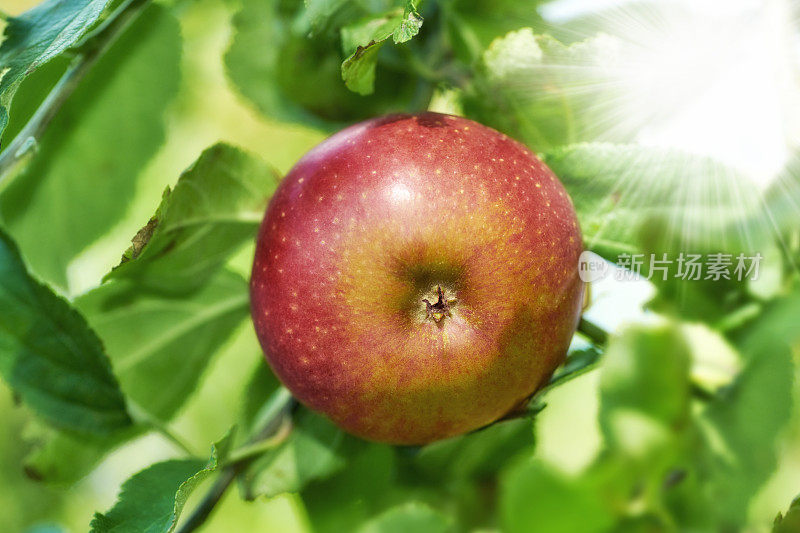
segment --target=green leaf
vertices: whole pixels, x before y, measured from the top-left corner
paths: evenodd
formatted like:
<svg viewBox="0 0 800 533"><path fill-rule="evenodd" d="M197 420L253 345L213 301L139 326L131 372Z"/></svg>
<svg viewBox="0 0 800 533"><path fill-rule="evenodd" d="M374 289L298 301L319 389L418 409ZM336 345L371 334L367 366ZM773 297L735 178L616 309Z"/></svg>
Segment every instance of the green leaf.
<svg viewBox="0 0 800 533"><path fill-rule="evenodd" d="M408 0L404 9L403 15L401 20L392 33L394 43L399 44L407 42L417 35L422 26L423 20L417 9L418 0Z"/></svg>
<svg viewBox="0 0 800 533"><path fill-rule="evenodd" d="M608 446L623 449L632 456L651 444L650 439L659 439L671 429L684 426L688 423L690 414L690 390L689 373L691 357L689 348L679 328L666 324L655 326L636 326L611 339L605 354L601 372L599 420Z"/></svg>
<svg viewBox="0 0 800 533"><path fill-rule="evenodd" d="M125 400L112 373L109 361L97 336L88 326L85 319L63 299L28 274L17 247L6 233L0 230L0 374L29 407L52 426L82 434L104 435L130 426L132 422L126 409Z"/></svg>
<svg viewBox="0 0 800 533"><path fill-rule="evenodd" d="M8 117L8 122L2 134L5 141L0 142L0 146L4 149L10 144L25 126L51 90L58 82L64 74L70 63L68 54L62 54L39 67L24 78L15 92L13 99L13 109ZM3 178L4 184L0 186L0 190L25 168L26 162L35 156L35 149L25 153L18 167L10 169L9 173ZM2 32L3 23L0 19L0 32Z"/></svg>
<svg viewBox="0 0 800 533"><path fill-rule="evenodd" d="M563 490L602 508L600 525L590 523L585 527L605 530L612 520L617 526L613 531L636 531L649 526L661 531L665 524L648 513L657 513L664 506L663 499L673 496L673 484L683 489L689 482L680 483L684 477L697 475L689 460L697 451L691 446L695 435L690 385L691 350L678 324L666 323L630 326L619 335L611 338L603 358L600 379L600 404L598 417L604 440L603 449L592 465L575 478L556 477L547 482L560 486L557 491ZM626 516L626 508L636 505L638 516ZM548 491L546 484L538 490ZM549 477L555 473L544 472Z"/></svg>
<svg viewBox="0 0 800 533"><path fill-rule="evenodd" d="M13 532L29 532L27 528L33 523L39 523L59 516L71 503L69 491L57 492L25 478L21 466L29 450L21 441L20 435L31 420L30 414L24 410L15 408L11 391L0 381L0 411L2 415L3 430L0 434L0 499L6 509L14 509L14 513L6 513L3 518L3 530Z"/></svg>
<svg viewBox="0 0 800 533"><path fill-rule="evenodd" d="M546 467L539 462L528 459L508 470L501 480L500 509L504 531L513 532L529 532L533 528L550 533L589 533L608 531L613 522L613 516L603 501L599 492L589 485L579 480L571 480Z"/></svg>
<svg viewBox="0 0 800 533"><path fill-rule="evenodd" d="M464 116L462 101L463 99L463 90L442 85L435 90L428 105L428 111L459 116Z"/></svg>
<svg viewBox="0 0 800 533"><path fill-rule="evenodd" d="M342 78L345 82L346 86L352 91L365 96L374 92L375 74L377 63L377 55L384 41L380 41L371 41L365 46L359 46L354 53L345 60L342 64Z"/></svg>
<svg viewBox="0 0 800 533"><path fill-rule="evenodd" d="M318 28L326 24L330 18L334 15L344 6L348 3L348 0L304 0L304 4L306 9L305 17L310 23L313 28Z"/></svg>
<svg viewBox="0 0 800 533"><path fill-rule="evenodd" d="M756 321L752 322L740 332L738 342L743 345L745 351L757 349L765 343L778 339L790 346L796 346L800 339L800 330L797 326L797 318L800 314L800 287L795 287L792 291L779 298L775 298L766 305Z"/></svg>
<svg viewBox="0 0 800 533"><path fill-rule="evenodd" d="M346 27L361 25L364 21L383 20L388 10L394 16L393 23L400 24L405 3L396 0L384 2L347 2L327 16L315 19L314 12L329 12L321 8L329 2L314 2L313 9L304 9L300 2L289 3L273 0L242 0L241 10L233 17L233 38L225 57L225 67L229 78L239 92L267 116L307 124L333 132L345 125L374 116L407 108L418 109L419 103L414 101L418 84L407 65L382 71L376 82L375 93L367 97L351 92L342 81L342 30ZM370 42L361 40L345 50L344 55L350 55L359 44L365 45ZM396 54L393 58L402 63L405 59Z"/></svg>
<svg viewBox="0 0 800 533"><path fill-rule="evenodd" d="M595 345L589 345L574 349L570 349L564 362L553 374L546 388L542 389L542 392L563 384L595 368L603 354Z"/></svg>
<svg viewBox="0 0 800 533"><path fill-rule="evenodd" d="M346 468L341 468L333 475L308 484L302 492L303 501L306 507L313 531L320 533L338 533L344 531L355 531L363 524L389 507L421 497L403 486L399 476L403 471L396 466L396 449L387 445L366 442L358 439L348 438L347 445L341 454L347 459Z"/></svg>
<svg viewBox="0 0 800 533"><path fill-rule="evenodd" d="M708 395L715 395L730 385L742 371L742 356L719 332L707 326L700 324L683 324L681 330L690 349L692 358L690 372L692 385L696 393L700 391Z"/></svg>
<svg viewBox="0 0 800 533"><path fill-rule="evenodd" d="M662 530L664 518L674 521L671 527L696 530L718 529L737 530L744 527L749 502L776 467L776 439L790 415L792 377L794 373L786 340L797 335L788 318L796 309L796 303L776 306L761 320L749 326L737 341L747 364L733 383L714 392L702 402L692 401L690 367L709 355L696 351L721 349L713 344L698 342L687 325L660 324L633 326L612 338L605 353L601 373L599 418L605 441L604 449L592 465L577 478L565 480L570 488L609 503L608 511L617 523L615 531ZM625 509L638 508L636 516L626 516Z"/></svg>
<svg viewBox="0 0 800 533"><path fill-rule="evenodd" d="M41 141L40 149L24 173L16 177L0 194L0 210L8 230L20 245L33 271L49 282L62 288L68 288L67 268L72 259L107 231L123 214L134 191L136 177L162 143L164 136L162 115L178 88L181 45L179 23L162 8L154 5L146 9L91 70L51 123Z"/></svg>
<svg viewBox="0 0 800 533"><path fill-rule="evenodd" d="M773 306L737 334L735 345L740 351L745 366L733 383L719 390L701 406L695 406L692 425L676 425L673 431L683 433L683 447L680 469L687 473L686 479L672 489L668 504L671 511L681 517L686 528L737 530L746 528L748 504L776 469L778 454L777 448L779 435L790 419L793 381L796 371L792 364L792 355L788 345L800 337L795 324L800 299L789 297Z"/></svg>
<svg viewBox="0 0 800 533"><path fill-rule="evenodd" d="M249 295L246 281L240 275L224 270L208 281L206 285L186 297L170 297L161 293L149 292L133 282L123 280L107 283L78 298L75 303L104 340L123 389L136 405L162 421L169 419L183 406L187 398L197 389L201 378L212 357L249 314Z"/></svg>
<svg viewBox="0 0 800 533"><path fill-rule="evenodd" d="M797 220L800 215L800 149L797 149L791 156L782 170L764 193L764 208L769 215L778 232L784 236L783 245L793 260L795 265L800 264L800 249Z"/></svg>
<svg viewBox="0 0 800 533"><path fill-rule="evenodd" d="M258 158L226 144L218 144L204 151L196 162L181 176L172 192L165 195L153 218L133 239L133 246L125 252L122 263L109 274L106 279L130 279L142 286L167 292L184 292L196 289L205 283L242 244L254 240L268 202L278 183L277 173Z"/></svg>
<svg viewBox="0 0 800 533"><path fill-rule="evenodd" d="M46 0L17 17L9 17L4 32L5 38L0 46L0 139L8 122L11 102L17 89L23 80L40 66L62 53L79 39L94 23L110 0L76 0L72 1Z"/></svg>
<svg viewBox="0 0 800 533"><path fill-rule="evenodd" d="M479 120L508 133L539 151L574 142L593 140L603 131L598 131L598 124L603 122L598 113L604 109L597 105L598 93L591 89L609 87L608 73L606 67L615 55L618 41L606 35L601 35L567 46L547 35L536 35L531 28L522 28L495 40L484 53L475 83L476 91L468 108Z"/></svg>
<svg viewBox="0 0 800 533"><path fill-rule="evenodd" d="M447 18L449 38L453 41L453 52L467 64L472 64L480 58L480 54L497 38L523 27L544 28L545 24L537 10L538 6L548 0L496 0L490 3L483 0L453 0L447 3Z"/></svg>
<svg viewBox="0 0 800 533"><path fill-rule="evenodd" d="M675 150L648 146L595 143L581 143L546 152L544 159L568 190L576 208L587 247L615 262L619 253L684 251L693 253L718 250L751 251L765 237L753 227L744 232L740 223L760 213L759 197L754 185L739 173L712 159Z"/></svg>
<svg viewBox="0 0 800 533"><path fill-rule="evenodd" d="M773 526L773 533L795 533L800 530L800 497L797 497L792 503L789 509L785 515L778 515Z"/></svg>
<svg viewBox="0 0 800 533"><path fill-rule="evenodd" d="M71 432L55 430L33 422L26 428L25 439L34 443L34 448L24 459L24 471L29 478L59 485L70 485L78 481L92 471L101 459L115 448L141 435L145 431L143 427L136 425L105 436L79 435Z"/></svg>
<svg viewBox="0 0 800 533"><path fill-rule="evenodd" d="M519 419L498 422L478 431L465 435L433 443L422 447L413 458L413 464L423 476L440 483L445 479L465 480L471 478L492 475L516 456L526 450L533 450L535 440L531 419Z"/></svg>
<svg viewBox="0 0 800 533"><path fill-rule="evenodd" d="M662 314L684 319L702 321L711 325L715 325L741 310L750 302L746 293L746 283L733 280L708 280L686 281L678 279L669 279L665 281L657 277L653 280L658 290L656 296L647 303L647 308ZM668 258L675 266L680 255L674 254L668 254Z"/></svg>
<svg viewBox="0 0 800 533"><path fill-rule="evenodd" d="M355 107L355 96L341 84L341 60L339 46L321 37L310 39L305 34L295 35L292 17L284 13L278 0L243 0L241 10L233 16L233 38L224 58L228 76L238 90L266 116L332 129L329 121L343 121Z"/></svg>
<svg viewBox="0 0 800 533"><path fill-rule="evenodd" d="M192 491L218 469L230 450L232 436L230 432L213 446L211 459L207 461L196 459L172 460L155 464L128 479L122 486L117 503L105 514L96 513L91 523L92 533L137 533L145 531L149 533L169 533L175 530L179 518Z"/></svg>
<svg viewBox="0 0 800 533"><path fill-rule="evenodd" d="M396 44L407 42L417 34L422 24L422 18L416 10L414 1L409 1L404 9L390 11L380 17L365 19L355 24L342 28L342 42L344 51L351 54L342 64L342 78L349 89L361 95L368 95L374 91L378 51L390 36Z"/></svg>
<svg viewBox="0 0 800 533"><path fill-rule="evenodd" d="M205 462L198 459L168 460L155 464L131 477L123 484L116 505L105 514L96 513L91 523L91 532L96 533L112 532L119 533L150 531L157 532L173 532L182 509L182 504L178 506L177 495L183 484L204 470Z"/></svg>
<svg viewBox="0 0 800 533"><path fill-rule="evenodd" d="M252 435L259 427L260 419L263 411L275 392L282 386L280 382L264 359L263 355L260 356L255 369L242 395L242 409L240 426L241 430L240 434L245 438ZM269 412L273 413L270 407Z"/></svg>
<svg viewBox="0 0 800 533"><path fill-rule="evenodd" d="M800 210L800 149L797 149L789 158L781 171L765 192L765 202L778 226L788 228L788 224L792 221L792 217L796 218Z"/></svg>
<svg viewBox="0 0 800 533"><path fill-rule="evenodd" d="M251 500L261 496L271 497L288 492L298 492L310 482L328 477L343 468L346 464L345 451L353 439L347 435L322 416L302 408L295 414L292 432L288 439L278 447L259 458L240 477L240 487L245 498Z"/></svg>
<svg viewBox="0 0 800 533"><path fill-rule="evenodd" d="M746 524L747 504L761 486L767 481L777 465L777 437L790 419L792 400L792 385L796 370L792 363L792 353L785 341L769 333L769 325L764 322L764 329L750 338L754 341L742 352L748 362L735 384L709 407L706 415L711 425L706 427L706 433L712 455L708 460L713 476L711 486L715 509L721 523L732 529Z"/></svg>
<svg viewBox="0 0 800 533"><path fill-rule="evenodd" d="M352 55L358 47L367 47L371 42L380 43L391 37L398 26L399 16L397 11L393 11L385 14L380 17L368 17L357 22L344 27L341 30L342 51L346 55Z"/></svg>
<svg viewBox="0 0 800 533"><path fill-rule="evenodd" d="M655 272L651 279L658 289L658 295L648 304L651 309L677 317L715 323L747 303L747 281L737 281L735 271L739 252L750 258L772 237L762 211L758 192L750 181L735 171L712 159L670 149L647 146L600 143L582 143L553 150L545 154L544 161L562 181L574 203L586 247L613 262L620 262L622 254L642 254L640 273L646 276L650 271L650 259L661 260L666 253L667 279L663 279L663 272ZM730 254L729 280L703 280L709 274L704 264L698 280L678 278L681 255L725 252Z"/></svg>
<svg viewBox="0 0 800 533"><path fill-rule="evenodd" d="M403 533L412 531L416 533L444 533L454 531L454 527L449 517L433 509L425 504L417 502L409 502L390 509L365 524L359 529L357 533Z"/></svg>
<svg viewBox="0 0 800 533"><path fill-rule="evenodd" d="M300 87L294 92L285 90L281 83L285 64L295 60L291 51L298 50L298 55L312 46L305 39L293 36L291 32L291 21L280 16L278 0L263 1L257 0L243 0L241 10L234 15L232 22L234 32L231 44L225 55L225 63L227 74L237 89L265 115L285 120L299 121L320 125L324 123L314 112L306 109L307 99L298 99L317 86L326 71L330 69L329 60L310 53L305 55L314 57L314 67L316 71L315 83L309 84L304 92ZM335 78L338 83L340 63L338 58L334 58ZM300 62L294 62L294 76L304 65ZM328 82L326 90L337 87ZM310 81L308 76L303 81Z"/></svg>

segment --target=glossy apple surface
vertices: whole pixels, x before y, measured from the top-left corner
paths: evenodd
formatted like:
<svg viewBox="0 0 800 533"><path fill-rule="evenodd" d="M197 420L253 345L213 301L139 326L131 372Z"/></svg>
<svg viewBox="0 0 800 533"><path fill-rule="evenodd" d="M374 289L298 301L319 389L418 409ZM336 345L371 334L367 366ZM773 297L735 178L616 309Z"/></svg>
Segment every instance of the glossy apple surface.
<svg viewBox="0 0 800 533"><path fill-rule="evenodd" d="M368 439L399 444L421 444L467 432L499 419L544 384L563 359L579 317L583 288L577 272L582 242L571 200L553 173L523 145L496 131L463 118L429 113L383 117L364 122L339 132L307 153L285 178L270 203L259 233L251 281L252 314L259 340L275 373L301 402L329 417L345 430Z"/></svg>

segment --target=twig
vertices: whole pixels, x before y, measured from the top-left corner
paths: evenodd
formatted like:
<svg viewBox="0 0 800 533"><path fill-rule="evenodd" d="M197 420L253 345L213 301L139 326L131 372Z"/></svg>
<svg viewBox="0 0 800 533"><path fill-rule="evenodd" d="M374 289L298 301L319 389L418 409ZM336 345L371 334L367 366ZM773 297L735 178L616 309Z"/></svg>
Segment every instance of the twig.
<svg viewBox="0 0 800 533"><path fill-rule="evenodd" d="M581 317L577 330L595 344L601 347L605 346L608 340L609 334L601 327L583 317Z"/></svg>
<svg viewBox="0 0 800 533"><path fill-rule="evenodd" d="M594 369L599 362L602 355L601 351L593 346L576 352L568 357L563 366L554 373L548 384L541 388L537 394L541 394L576 378Z"/></svg>
<svg viewBox="0 0 800 533"><path fill-rule="evenodd" d="M196 455L184 440L171 431L167 426L156 420L152 419L150 422L149 426L160 434L167 440L175 445L190 457Z"/></svg>
<svg viewBox="0 0 800 533"><path fill-rule="evenodd" d="M8 175L39 141L45 130L66 100L70 97L85 75L148 4L150 0L127 0L100 26L82 41L76 49L78 53L62 76L33 115L8 146L0 154L0 183Z"/></svg>
<svg viewBox="0 0 800 533"><path fill-rule="evenodd" d="M608 341L609 334L604 329L585 318L581 317L578 327L578 331L592 342L591 346L577 351L567 358L564 364L551 378L549 383L538 391L538 395L574 379L594 369L598 364Z"/></svg>
<svg viewBox="0 0 800 533"><path fill-rule="evenodd" d="M192 514L178 531L178 533L188 533L196 530L207 520L229 487L243 468L243 465L226 468Z"/></svg>
<svg viewBox="0 0 800 533"><path fill-rule="evenodd" d="M269 443L272 448L284 440L289 432L280 429L287 429L285 417L295 405L295 401L287 389L281 388L274 394L257 415L257 429L252 435L247 444L232 454L230 464L224 468L220 476L183 525L178 529L176 533L191 533L200 527L209 517L229 487L240 473L244 471L256 455L249 453L257 447L259 443L274 435L269 439Z"/></svg>
<svg viewBox="0 0 800 533"><path fill-rule="evenodd" d="M239 463L248 461L265 453L273 449L284 441L289 435L292 429L292 421L288 418L284 418L283 422L274 435L261 441L250 444L246 444L231 452L224 462L225 466L232 466Z"/></svg>
<svg viewBox="0 0 800 533"><path fill-rule="evenodd" d="M148 429L155 431L161 435L168 441L172 443L187 455L194 458L197 455L186 442L186 441L171 431L168 426L149 414L148 412L134 402L128 399L128 410L136 424Z"/></svg>

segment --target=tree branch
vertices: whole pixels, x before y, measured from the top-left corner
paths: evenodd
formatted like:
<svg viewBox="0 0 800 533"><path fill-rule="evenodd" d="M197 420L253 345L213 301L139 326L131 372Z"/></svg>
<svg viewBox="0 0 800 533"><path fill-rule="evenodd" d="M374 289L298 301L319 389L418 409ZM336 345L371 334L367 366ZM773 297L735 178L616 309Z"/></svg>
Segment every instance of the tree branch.
<svg viewBox="0 0 800 533"><path fill-rule="evenodd" d="M225 469L198 506L192 514L178 531L178 533L188 533L196 530L207 520L226 491L235 479L238 474L243 470L244 466L233 466Z"/></svg>
<svg viewBox="0 0 800 533"><path fill-rule="evenodd" d="M582 317L580 318L577 330L595 344L600 347L604 347L608 341L609 335L606 331L596 324Z"/></svg>
<svg viewBox="0 0 800 533"><path fill-rule="evenodd" d="M177 447L189 457L196 457L197 453L189 446L185 440L173 432L165 423L153 416L140 406L136 402L129 398L127 402L128 411L135 424L140 427L149 431L154 431L161 435L163 438Z"/></svg>
<svg viewBox="0 0 800 533"><path fill-rule="evenodd" d="M256 418L256 430L246 444L236 452L232 454L228 466L224 468L220 476L189 517L177 531L181 533L191 533L204 524L237 476L245 470L250 463L258 455L249 453L257 448L264 452L267 446L262 447L258 444L268 440L269 447L273 447L279 444L287 437L290 431L280 431L288 428L285 422L286 417L297 403L286 388L280 388L264 405Z"/></svg>
<svg viewBox="0 0 800 533"><path fill-rule="evenodd" d="M128 0L109 16L107 20L90 34L86 36L75 49L77 53L67 69L33 115L8 146L0 154L0 184L38 143L45 130L64 103L69 98L85 75L148 4L150 0Z"/></svg>

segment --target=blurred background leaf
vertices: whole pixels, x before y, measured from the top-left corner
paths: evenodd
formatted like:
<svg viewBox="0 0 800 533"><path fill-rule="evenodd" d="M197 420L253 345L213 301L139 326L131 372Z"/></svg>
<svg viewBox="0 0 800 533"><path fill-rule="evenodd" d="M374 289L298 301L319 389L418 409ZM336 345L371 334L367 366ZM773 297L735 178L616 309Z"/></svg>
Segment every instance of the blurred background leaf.
<svg viewBox="0 0 800 533"><path fill-rule="evenodd" d="M359 530L359 533L400 533L410 531L425 533L446 533L454 530L451 523L447 516L423 504L415 503L407 503L389 510L363 525Z"/></svg>
<svg viewBox="0 0 800 533"><path fill-rule="evenodd" d="M690 251L694 253L717 251L750 252L772 235L765 220L755 220L752 227L741 227L742 219L762 213L757 188L738 172L713 159L680 151L639 145L618 145L602 143L584 143L556 149L545 154L544 159L565 185L575 203L587 247L614 261L619 253Z"/></svg>
<svg viewBox="0 0 800 533"><path fill-rule="evenodd" d="M562 533L573 532L600 532L609 530L613 520L609 511L591 486L573 482L528 459L509 468L503 478L501 498L504 531L515 532L530 531L531 524L535 524L543 530Z"/></svg>
<svg viewBox="0 0 800 533"><path fill-rule="evenodd" d="M110 0L81 0L74 2L63 2L56 0L48 0L19 16L8 19L4 32L4 39L0 48L0 70L3 74L0 78L0 140L8 122L11 103L15 93L23 79L39 67L63 52L77 41L94 24Z"/></svg>
<svg viewBox="0 0 800 533"><path fill-rule="evenodd" d="M412 465L418 474L435 485L450 482L463 483L476 478L491 476L522 451L533 448L535 442L534 433L531 420L523 419L500 422L470 434L441 441L425 446L412 456Z"/></svg>
<svg viewBox="0 0 800 533"><path fill-rule="evenodd" d="M97 63L53 121L41 141L40 156L35 158L25 172L4 188L0 198L0 213L9 232L20 244L33 271L62 290L69 291L67 268L71 260L100 236L123 215L141 169L154 154L164 139L162 116L167 105L175 94L179 80L180 32L175 18L162 7L150 7Z"/></svg>
<svg viewBox="0 0 800 533"><path fill-rule="evenodd" d="M227 72L237 89L266 116L302 122L331 130L346 122L406 107L415 94L414 81L403 67L381 70L375 77L375 90L372 96L364 98L350 91L342 82L342 45L338 28L368 16L381 16L381 7L388 10L390 2L377 2L372 6L366 2L323 2L321 8L315 3L310 4L310 11L304 11L299 0L290 2L243 0L241 10L234 18L234 36L225 58ZM313 39L307 39L310 18L316 26ZM396 5L402 10L403 3L398 1ZM401 61L399 56L391 61ZM255 49L259 50L258 54L251 53Z"/></svg>
<svg viewBox="0 0 800 533"><path fill-rule="evenodd" d="M773 530L773 533L790 533L799 529L800 529L800 499L795 499L785 515L779 515L776 519Z"/></svg>
<svg viewBox="0 0 800 533"><path fill-rule="evenodd" d="M67 431L61 431L30 421L27 426L24 435L33 447L26 455L23 462L25 475L30 479L64 487L74 484L90 473L106 455L124 443L141 435L146 430L137 424L106 436L83 435Z"/></svg>
<svg viewBox="0 0 800 533"><path fill-rule="evenodd" d="M248 315L249 305L247 283L240 275L226 271L222 271L189 297L173 298L150 292L135 283L120 281L107 283L83 295L76 300L76 305L102 337L123 389L136 405L158 419L170 420L195 390L211 358Z"/></svg>
<svg viewBox="0 0 800 533"><path fill-rule="evenodd" d="M536 35L532 28L523 28L509 33L493 41L483 54L481 63L474 80L475 92L466 102L466 111L481 121L508 133L538 151L547 150L557 146L596 139L604 121L602 114L609 112L596 104L603 88L608 85L618 42L609 36L600 35L572 45L565 45L548 35Z"/></svg>
<svg viewBox="0 0 800 533"><path fill-rule="evenodd" d="M612 340L605 354L600 383L601 405L599 418L607 446L624 451L627 455L635 456L646 451L648 438L659 439L661 433L686 426L690 415L689 350L680 331L669 327L656 328L629 329L621 336Z"/></svg>

